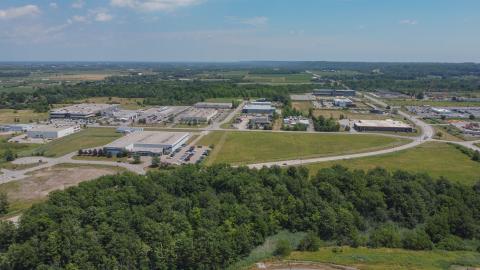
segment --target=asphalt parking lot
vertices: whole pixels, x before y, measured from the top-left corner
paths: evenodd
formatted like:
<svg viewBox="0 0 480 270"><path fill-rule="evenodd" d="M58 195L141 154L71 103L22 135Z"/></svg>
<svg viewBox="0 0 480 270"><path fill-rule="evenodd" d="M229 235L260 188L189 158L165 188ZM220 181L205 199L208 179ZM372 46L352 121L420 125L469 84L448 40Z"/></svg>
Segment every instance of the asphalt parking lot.
<svg viewBox="0 0 480 270"><path fill-rule="evenodd" d="M181 147L179 151L171 154L162 156L162 161L167 163L179 165L186 164L194 164L201 161L207 157L207 152L210 152L209 148L205 146L200 146L186 145L188 146Z"/></svg>

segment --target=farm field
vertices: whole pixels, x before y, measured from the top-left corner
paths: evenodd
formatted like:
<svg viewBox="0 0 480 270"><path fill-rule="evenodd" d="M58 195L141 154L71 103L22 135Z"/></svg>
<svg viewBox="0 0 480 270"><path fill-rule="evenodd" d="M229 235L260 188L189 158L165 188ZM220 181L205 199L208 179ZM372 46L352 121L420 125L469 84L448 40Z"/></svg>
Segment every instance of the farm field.
<svg viewBox="0 0 480 270"><path fill-rule="evenodd" d="M372 249L362 247L358 248L343 247L337 252L333 252L334 248L322 248L316 252L294 252L286 259L291 260L318 262L352 266L362 270L366 269L373 270L381 269L406 270L427 270L452 269L451 267L456 265L471 266L480 266L480 257L477 252L459 251L443 251L439 250L427 251L415 251L399 249L390 249L386 248Z"/></svg>
<svg viewBox="0 0 480 270"><path fill-rule="evenodd" d="M244 81L245 80L261 83L310 83L311 78L311 74L301 73L299 74L249 74L244 77Z"/></svg>
<svg viewBox="0 0 480 270"><path fill-rule="evenodd" d="M71 135L58 139L46 144L41 146L36 149L37 152L44 152L44 155L48 157L57 157L82 149L96 147L104 145L111 142L120 137L121 137L121 133L116 133L114 128L88 128L81 131Z"/></svg>
<svg viewBox="0 0 480 270"><path fill-rule="evenodd" d="M373 135L322 134L306 133L280 132L236 132L214 131L199 140L198 144L207 146L214 145L213 151L207 161L208 164L217 163L246 164L259 162L290 159L297 158L305 158L336 155L363 152L382 149L405 143L409 141L404 139Z"/></svg>
<svg viewBox="0 0 480 270"><path fill-rule="evenodd" d="M327 118L332 117L336 119L339 119L342 114L345 118L346 118L354 120L382 120L395 118L389 115L378 114L364 113L366 114L360 113L354 113L348 110L335 110L321 109L317 109L313 111L313 115L317 117L321 115Z"/></svg>
<svg viewBox="0 0 480 270"><path fill-rule="evenodd" d="M49 116L49 112L41 113L37 113L32 110L22 110L4 109L0 109L0 124L11 124L15 123L15 119L19 119L17 123L30 123L38 121L46 120Z"/></svg>
<svg viewBox="0 0 480 270"><path fill-rule="evenodd" d="M436 142L429 142L414 148L384 155L341 161L319 163L306 165L310 170L310 174L315 174L318 169L330 167L336 164L344 166L351 169L361 169L366 170L381 167L391 171L402 170L419 173L427 173L433 177L437 178L443 176L450 180L467 184L473 184L479 180L480 170L479 163L472 160L453 146L446 143Z"/></svg>
<svg viewBox="0 0 480 270"><path fill-rule="evenodd" d="M10 182L0 185L0 192L5 192L9 198L10 206L8 216L14 215L28 208L33 204L43 201L51 191L64 189L68 187L76 185L81 182L91 180L107 174L112 174L123 171L123 168L106 166L94 165L60 164L53 167L35 171L29 177L15 181Z"/></svg>
<svg viewBox="0 0 480 270"><path fill-rule="evenodd" d="M461 107L480 106L480 102L465 102L443 101L421 100L416 100L396 99L389 99L385 101L390 105L397 106L420 106L425 105L441 107Z"/></svg>
<svg viewBox="0 0 480 270"><path fill-rule="evenodd" d="M110 97L94 97L86 99L80 101L79 103L99 103L116 104L120 104L120 107L124 109L130 109L134 110L144 108L143 102L144 98L130 98Z"/></svg>

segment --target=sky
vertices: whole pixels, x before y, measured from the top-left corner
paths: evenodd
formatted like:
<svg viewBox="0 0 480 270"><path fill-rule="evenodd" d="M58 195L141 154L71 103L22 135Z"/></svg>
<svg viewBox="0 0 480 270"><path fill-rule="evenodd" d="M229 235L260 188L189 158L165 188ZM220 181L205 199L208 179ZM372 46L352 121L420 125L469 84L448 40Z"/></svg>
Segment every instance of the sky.
<svg viewBox="0 0 480 270"><path fill-rule="evenodd" d="M60 0L0 0L0 61L208 61L294 60L319 61L469 62L480 62L480 0L474 0Z"/></svg>

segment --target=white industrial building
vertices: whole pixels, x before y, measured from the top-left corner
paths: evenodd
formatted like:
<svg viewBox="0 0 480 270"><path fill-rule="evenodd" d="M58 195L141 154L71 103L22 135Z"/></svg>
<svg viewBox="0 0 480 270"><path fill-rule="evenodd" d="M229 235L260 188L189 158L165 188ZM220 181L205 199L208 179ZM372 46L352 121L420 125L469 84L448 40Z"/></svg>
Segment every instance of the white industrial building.
<svg viewBox="0 0 480 270"><path fill-rule="evenodd" d="M195 109L196 108L205 109L229 109L233 108L232 103L223 103L205 102L201 102L194 104Z"/></svg>
<svg viewBox="0 0 480 270"><path fill-rule="evenodd" d="M344 108L353 106L353 101L347 98L334 98L333 102L334 106L340 107Z"/></svg>
<svg viewBox="0 0 480 270"><path fill-rule="evenodd" d="M141 111L139 117L138 116L139 121L141 120L145 122L145 124L154 123L164 122L168 121L176 116L181 113L187 110L190 107L184 106L164 106L160 107L157 107L151 108Z"/></svg>
<svg viewBox="0 0 480 270"><path fill-rule="evenodd" d="M55 119L55 118L78 119L87 119L113 112L117 108L119 107L119 104L96 104L84 103L82 104L77 104L57 109L51 110L50 113L50 118Z"/></svg>
<svg viewBox="0 0 480 270"><path fill-rule="evenodd" d="M396 121L391 119L386 119L388 120L359 120L354 123L354 126L355 130L360 131L382 131L403 132L413 132L413 127L407 124L400 121Z"/></svg>
<svg viewBox="0 0 480 270"><path fill-rule="evenodd" d="M29 138L54 139L55 139L63 137L74 133L80 131L80 126L66 126L44 125L40 125L42 126L37 126L27 131L27 135Z"/></svg>
<svg viewBox="0 0 480 270"><path fill-rule="evenodd" d="M0 128L0 132L25 132L29 130L33 129L33 125L27 124L9 124L7 125L1 125Z"/></svg>
<svg viewBox="0 0 480 270"><path fill-rule="evenodd" d="M141 131L137 132L131 133L103 147L105 152L114 154L126 151L136 153L143 155L154 155L167 154L172 152L179 148L183 144L187 142L190 136L190 133L182 132L169 132L147 131Z"/></svg>
<svg viewBox="0 0 480 270"><path fill-rule="evenodd" d="M273 107L269 101L268 104L259 104L259 102L254 102L256 103L250 103L245 105L242 110L243 113L254 114L272 114L275 112L275 108Z"/></svg>

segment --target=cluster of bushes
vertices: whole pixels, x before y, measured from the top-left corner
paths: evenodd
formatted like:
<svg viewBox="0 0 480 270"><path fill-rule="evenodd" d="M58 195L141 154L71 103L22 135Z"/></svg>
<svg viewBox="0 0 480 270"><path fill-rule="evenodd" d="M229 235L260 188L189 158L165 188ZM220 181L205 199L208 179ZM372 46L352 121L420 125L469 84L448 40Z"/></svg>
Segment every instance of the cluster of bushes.
<svg viewBox="0 0 480 270"><path fill-rule="evenodd" d="M294 124L296 125L284 125L282 126L282 130L289 131L306 131L308 126L306 124L298 123Z"/></svg>
<svg viewBox="0 0 480 270"><path fill-rule="evenodd" d="M480 152L477 150L470 149L466 147L456 144L450 144L452 145L459 150L464 154L468 156L471 160L475 161L480 162Z"/></svg>
<svg viewBox="0 0 480 270"><path fill-rule="evenodd" d="M478 243L480 234L480 182L473 187L450 182L445 179L434 180L424 174L411 174L400 171L391 174L381 168L366 172L359 170L351 171L339 166L320 170L316 176L310 177L309 171L304 167L250 169L243 167L233 168L226 165L203 167L188 165L173 170L152 172L145 176L126 173L82 183L77 187L51 193L47 202L35 205L23 215L17 228L7 222L0 223L0 269L36 269L57 268L80 269L223 269L247 255L256 246L264 242L265 238L282 230L310 232L312 238L303 240L300 247L306 250L315 249L318 238L340 245L397 246L412 249L464 249L462 243L468 240ZM278 255L289 251L280 248Z"/></svg>
<svg viewBox="0 0 480 270"><path fill-rule="evenodd" d="M340 126L336 120L332 117L328 118L323 117L325 116L320 115L319 117L312 117L313 122L315 131L328 132L336 132L340 130Z"/></svg>

